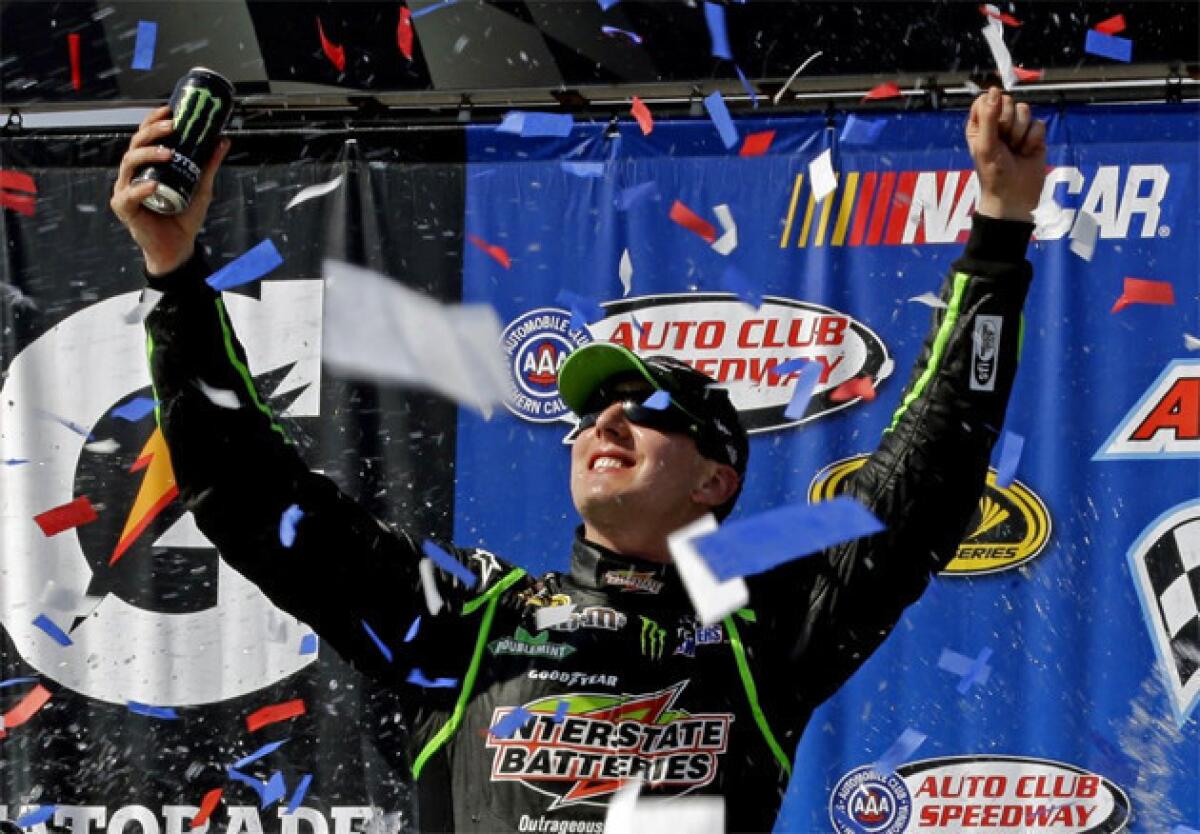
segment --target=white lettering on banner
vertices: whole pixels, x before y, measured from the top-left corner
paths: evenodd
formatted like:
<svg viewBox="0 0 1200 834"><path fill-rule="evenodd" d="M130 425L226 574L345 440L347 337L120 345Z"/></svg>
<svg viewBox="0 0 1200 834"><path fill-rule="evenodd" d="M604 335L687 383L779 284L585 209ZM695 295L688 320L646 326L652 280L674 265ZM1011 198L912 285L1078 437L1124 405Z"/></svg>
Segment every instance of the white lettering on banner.
<svg viewBox="0 0 1200 834"><path fill-rule="evenodd" d="M199 809L193 805L164 805L158 814L146 806L133 804L112 809L97 805L56 805L51 829L43 823L24 830L30 834L119 834L205 834L210 831L210 821L192 830L191 821ZM290 815L282 805L276 809L275 820L268 811L265 821L256 806L227 806L228 824L220 830L225 834L357 834L363 830L373 834L394 834L403 827L401 816L367 806L339 806L328 809L334 825L316 809L301 807ZM41 806L25 804L11 807L0 805L0 821L13 820Z"/></svg>
<svg viewBox="0 0 1200 834"><path fill-rule="evenodd" d="M124 834L131 823L135 823L139 826L138 834L160 834L160 826L157 818L149 808L139 805L130 805L118 809L110 818L107 829L108 834Z"/></svg>

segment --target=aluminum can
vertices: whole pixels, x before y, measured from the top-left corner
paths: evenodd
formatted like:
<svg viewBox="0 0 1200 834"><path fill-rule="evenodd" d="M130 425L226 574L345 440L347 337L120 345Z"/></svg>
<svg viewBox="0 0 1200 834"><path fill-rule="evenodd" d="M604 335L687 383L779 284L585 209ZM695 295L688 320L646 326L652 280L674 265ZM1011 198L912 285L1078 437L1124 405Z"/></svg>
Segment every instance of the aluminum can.
<svg viewBox="0 0 1200 834"><path fill-rule="evenodd" d="M144 206L160 214L173 215L186 210L203 169L212 156L231 114L234 98L234 86L220 74L202 67L191 68L177 83L170 99L174 130L159 143L173 150L171 160L143 166L133 177L133 183L149 180L157 182L156 190L142 201Z"/></svg>

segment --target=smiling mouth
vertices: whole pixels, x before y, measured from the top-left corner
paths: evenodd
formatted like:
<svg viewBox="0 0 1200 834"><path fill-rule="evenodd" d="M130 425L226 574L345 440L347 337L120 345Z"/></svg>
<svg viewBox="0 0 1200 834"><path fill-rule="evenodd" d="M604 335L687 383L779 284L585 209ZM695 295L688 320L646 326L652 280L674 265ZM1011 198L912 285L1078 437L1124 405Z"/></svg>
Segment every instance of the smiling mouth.
<svg viewBox="0 0 1200 834"><path fill-rule="evenodd" d="M596 456L590 461L588 469L593 472L617 470L632 467L632 462L616 456L600 454Z"/></svg>

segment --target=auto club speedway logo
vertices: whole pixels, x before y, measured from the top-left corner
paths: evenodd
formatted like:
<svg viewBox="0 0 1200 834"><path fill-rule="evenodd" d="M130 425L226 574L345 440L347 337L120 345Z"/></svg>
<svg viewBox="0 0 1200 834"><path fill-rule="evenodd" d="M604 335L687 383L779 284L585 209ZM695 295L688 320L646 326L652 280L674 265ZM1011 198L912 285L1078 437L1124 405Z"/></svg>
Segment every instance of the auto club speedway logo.
<svg viewBox="0 0 1200 834"><path fill-rule="evenodd" d="M1178 359L1170 362L1137 402L1122 419L1116 428L1092 458L1096 461L1132 459L1200 458L1200 359Z"/></svg>
<svg viewBox="0 0 1200 834"><path fill-rule="evenodd" d="M881 774L868 764L844 774L830 794L829 811L835 834L903 834L916 831L951 832L980 829L1001 834L1039 834L1046 831L1068 834L1106 834L1123 831L1130 818L1130 802L1123 789L1103 776L1062 762L1026 757L985 755L953 757L914 761L898 766L894 773Z"/></svg>
<svg viewBox="0 0 1200 834"><path fill-rule="evenodd" d="M535 423L574 419L557 391L557 371L571 350L594 340L620 344L642 355L661 354L681 359L725 386L748 432L755 433L796 425L858 403L857 398L835 403L830 397L832 390L854 377L868 376L876 386L892 373L894 364L880 336L851 317L825 306L778 297L766 297L757 311L728 293L644 296L603 303L607 316L587 326L590 333L570 329L570 312L546 307L525 313L507 326L501 340L510 364L513 394L507 407L517 416ZM784 417L800 369L778 374L774 369L790 359L803 359L819 364L820 376L806 411L799 421Z"/></svg>
<svg viewBox="0 0 1200 834"><path fill-rule="evenodd" d="M488 735L486 746L494 750L491 777L492 781L517 781L554 799L548 811L574 804L605 805L609 797L629 780L640 779L647 788L662 789L663 793L681 795L710 784L714 780L727 745L732 713L693 714L674 706L688 684L686 680L651 694L617 696L599 693L580 693L542 698L522 705L533 716L507 739ZM513 711L516 707L499 707L494 711L491 726ZM560 701L568 703L561 721L556 715Z"/></svg>
<svg viewBox="0 0 1200 834"><path fill-rule="evenodd" d="M955 556L941 572L942 576L973 576L1012 570L1031 561L1044 551L1051 534L1051 520L1047 507L1038 495L1022 482L1015 480L1007 488L995 486L996 471L989 467L984 493L969 527L971 531L962 541ZM866 463L868 455L859 455L834 462L818 472L810 485L808 500L813 503L829 499L841 493L847 486L849 477Z"/></svg>

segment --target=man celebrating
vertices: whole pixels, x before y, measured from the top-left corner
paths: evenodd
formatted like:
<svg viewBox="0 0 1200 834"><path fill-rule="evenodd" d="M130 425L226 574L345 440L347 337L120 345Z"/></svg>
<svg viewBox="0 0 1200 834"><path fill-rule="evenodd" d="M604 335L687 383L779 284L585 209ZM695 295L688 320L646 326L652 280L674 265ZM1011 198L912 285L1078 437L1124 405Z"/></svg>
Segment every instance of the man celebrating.
<svg viewBox="0 0 1200 834"><path fill-rule="evenodd" d="M139 206L149 187L130 184L133 170L163 154L153 143L171 130L166 109L153 112L137 131L122 162L111 205L143 251L150 285L165 294L147 319L153 380L180 492L200 527L229 563L259 585L276 604L309 623L346 661L407 695L411 770L418 789L419 831L601 831L610 796L627 780L641 780L643 796L721 795L730 831L770 831L790 774L791 755L811 713L861 665L955 552L977 505L1016 371L1021 309L1033 271L1024 258L1044 177L1045 129L1024 106L994 88L973 103L965 131L982 192L964 255L954 264L917 365L883 441L847 488L886 525L886 530L749 578L751 603L716 626L700 626L669 557L667 535L711 512L722 519L732 508L746 473L748 441L727 395L702 374L668 357L638 357L617 345L591 344L570 355L559 375L560 393L579 419L571 452L571 495L583 522L572 547L569 571L535 578L482 550L450 549L459 571L435 567L409 532L389 530L306 465L256 391L220 297L203 280L211 271L194 246L228 142L209 163L190 209L175 218L155 215ZM236 391L240 408L215 405L204 390ZM298 519L293 542L281 543L280 518ZM450 688L414 688L407 680L453 679ZM983 384L973 366L990 357L992 376ZM426 622L410 642L403 639L417 614Z"/></svg>

